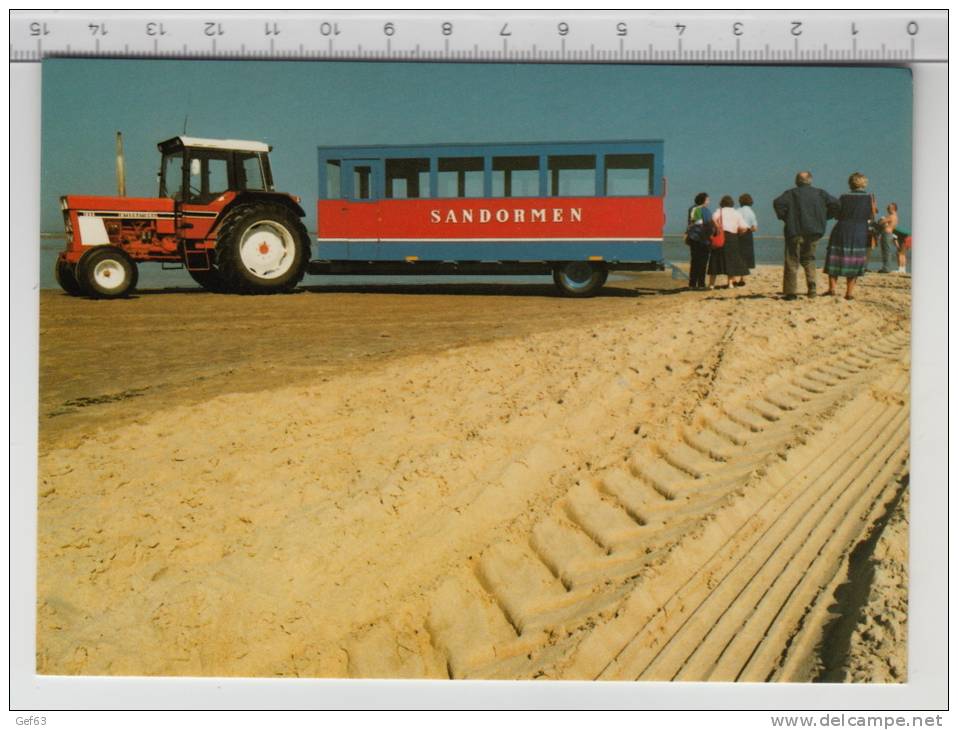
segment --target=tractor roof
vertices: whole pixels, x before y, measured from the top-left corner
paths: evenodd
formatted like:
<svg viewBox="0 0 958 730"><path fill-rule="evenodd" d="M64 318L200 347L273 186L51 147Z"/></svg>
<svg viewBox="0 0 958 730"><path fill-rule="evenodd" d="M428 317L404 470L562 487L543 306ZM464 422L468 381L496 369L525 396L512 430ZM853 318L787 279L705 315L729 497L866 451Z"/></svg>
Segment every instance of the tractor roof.
<svg viewBox="0 0 958 730"><path fill-rule="evenodd" d="M271 146L262 142L230 139L215 139L178 136L159 143L158 148L163 151L173 148L187 147L222 149L257 152L267 152L271 151Z"/></svg>

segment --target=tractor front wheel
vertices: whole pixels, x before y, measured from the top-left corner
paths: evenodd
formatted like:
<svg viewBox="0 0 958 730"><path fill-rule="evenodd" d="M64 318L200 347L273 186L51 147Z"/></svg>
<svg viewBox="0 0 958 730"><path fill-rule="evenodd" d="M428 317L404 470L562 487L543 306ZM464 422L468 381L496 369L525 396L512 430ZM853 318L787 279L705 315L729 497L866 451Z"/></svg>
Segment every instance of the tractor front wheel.
<svg viewBox="0 0 958 730"><path fill-rule="evenodd" d="M123 251L112 246L102 246L85 252L76 266L76 278L82 293L93 298L113 299L123 297L135 288L138 278L137 266Z"/></svg>
<svg viewBox="0 0 958 730"><path fill-rule="evenodd" d="M217 235L217 267L229 289L236 292L265 294L290 291L303 279L308 261L309 245L308 233L297 215L285 206L266 203L255 203L240 206L229 212Z"/></svg>
<svg viewBox="0 0 958 730"><path fill-rule="evenodd" d="M72 296L81 296L83 293L76 276L76 266L58 256L55 266L55 278L59 286L68 294Z"/></svg>

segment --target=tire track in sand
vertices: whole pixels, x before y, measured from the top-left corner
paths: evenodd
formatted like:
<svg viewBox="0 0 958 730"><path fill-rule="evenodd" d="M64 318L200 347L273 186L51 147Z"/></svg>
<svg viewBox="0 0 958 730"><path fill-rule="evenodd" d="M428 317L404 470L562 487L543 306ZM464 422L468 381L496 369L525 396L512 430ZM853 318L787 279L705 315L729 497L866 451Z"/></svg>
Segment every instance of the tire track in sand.
<svg viewBox="0 0 958 730"><path fill-rule="evenodd" d="M676 440L631 453L623 467L611 467L576 485L554 503L550 514L536 523L525 540L508 540L489 546L476 561L445 581L432 598L426 625L433 644L444 655L450 677L526 677L762 680L779 676L789 657L788 645L864 525L869 508L892 482L907 454L907 335L902 332L839 357L830 356L769 380L764 393L742 392L719 407L703 409ZM887 361L899 361L898 368L876 368Z"/></svg>

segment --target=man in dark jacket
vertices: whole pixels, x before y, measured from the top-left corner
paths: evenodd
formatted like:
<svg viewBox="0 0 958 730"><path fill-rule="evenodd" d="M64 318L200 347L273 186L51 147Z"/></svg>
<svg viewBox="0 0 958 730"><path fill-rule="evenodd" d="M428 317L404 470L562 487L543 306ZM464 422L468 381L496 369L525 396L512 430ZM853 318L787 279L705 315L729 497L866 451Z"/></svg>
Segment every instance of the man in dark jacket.
<svg viewBox="0 0 958 730"><path fill-rule="evenodd" d="M812 174L806 170L796 175L796 187L788 190L774 200L773 205L777 217L784 222L785 250L783 288L786 301L797 299L797 276L799 265L804 269L809 298L816 295L815 247L817 242L824 234L828 218L836 218L839 202L825 191L811 186Z"/></svg>

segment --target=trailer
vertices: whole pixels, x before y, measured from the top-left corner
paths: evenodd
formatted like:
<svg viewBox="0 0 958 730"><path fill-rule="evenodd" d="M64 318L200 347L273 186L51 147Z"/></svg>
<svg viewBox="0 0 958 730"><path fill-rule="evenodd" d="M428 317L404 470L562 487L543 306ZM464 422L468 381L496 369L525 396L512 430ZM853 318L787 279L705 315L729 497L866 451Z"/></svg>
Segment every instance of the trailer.
<svg viewBox="0 0 958 730"><path fill-rule="evenodd" d="M412 275L453 274L529 275L550 273L563 295L579 297L595 294L612 270L664 270L663 245L665 184L662 140L606 142L442 145L319 148L319 199L317 203L317 250L307 269L311 274Z"/></svg>

